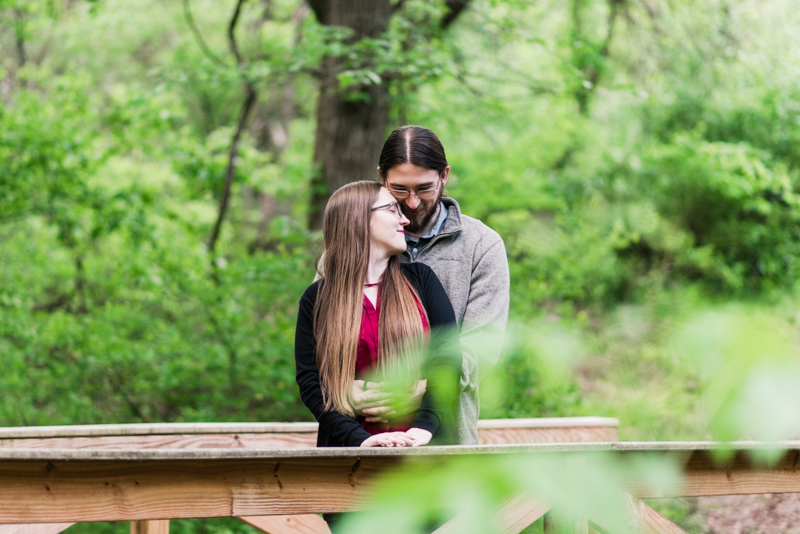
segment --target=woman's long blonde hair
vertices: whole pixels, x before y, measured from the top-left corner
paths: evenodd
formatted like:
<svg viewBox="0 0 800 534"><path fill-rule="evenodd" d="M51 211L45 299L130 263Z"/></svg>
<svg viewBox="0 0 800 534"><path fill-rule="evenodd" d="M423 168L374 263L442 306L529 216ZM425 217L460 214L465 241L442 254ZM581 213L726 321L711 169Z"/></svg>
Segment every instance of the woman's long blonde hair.
<svg viewBox="0 0 800 534"><path fill-rule="evenodd" d="M370 253L370 229L371 207L377 199L382 186L376 182L360 181L345 185L332 195L325 210L323 222L323 242L324 248L323 273L314 310L314 333L316 341L316 358L326 410L333 410L353 416L348 396L354 379L364 296L363 289L366 282ZM419 297L401 270L398 256L392 256L381 279L378 360L378 370L384 379L399 379L410 384L419 377L420 356L425 344L424 330L417 301Z"/></svg>

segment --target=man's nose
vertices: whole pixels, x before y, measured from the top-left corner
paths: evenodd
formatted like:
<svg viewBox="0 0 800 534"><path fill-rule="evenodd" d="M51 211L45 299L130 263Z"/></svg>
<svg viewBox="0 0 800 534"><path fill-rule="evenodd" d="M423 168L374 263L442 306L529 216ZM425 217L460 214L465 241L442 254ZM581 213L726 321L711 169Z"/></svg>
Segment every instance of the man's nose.
<svg viewBox="0 0 800 534"><path fill-rule="evenodd" d="M414 194L410 194L405 200L405 205L410 209L414 210L419 206L421 202L419 198L415 195Z"/></svg>

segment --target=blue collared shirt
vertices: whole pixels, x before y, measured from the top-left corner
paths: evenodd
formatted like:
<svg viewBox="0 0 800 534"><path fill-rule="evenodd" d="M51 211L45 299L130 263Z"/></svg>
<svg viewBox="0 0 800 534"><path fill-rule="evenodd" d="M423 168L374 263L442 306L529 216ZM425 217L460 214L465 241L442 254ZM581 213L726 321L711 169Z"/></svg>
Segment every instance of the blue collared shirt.
<svg viewBox="0 0 800 534"><path fill-rule="evenodd" d="M418 251L422 249L432 238L439 234L446 219L448 214L447 209L444 204L440 201L438 218L436 222L429 232L422 236L416 238L406 234L407 249L412 258L416 258Z"/></svg>

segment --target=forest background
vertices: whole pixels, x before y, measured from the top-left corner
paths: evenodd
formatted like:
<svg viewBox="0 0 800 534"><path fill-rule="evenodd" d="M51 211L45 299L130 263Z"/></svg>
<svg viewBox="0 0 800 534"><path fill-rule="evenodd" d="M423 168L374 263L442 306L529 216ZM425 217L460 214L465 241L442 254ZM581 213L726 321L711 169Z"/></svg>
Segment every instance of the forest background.
<svg viewBox="0 0 800 534"><path fill-rule="evenodd" d="M309 421L294 384L293 339L298 298L314 276L314 260L320 245L319 212L331 190L349 180L374 178L380 144L392 128L408 123L431 127L443 141L453 173L446 193L504 237L511 270L511 318L504 354L482 385L482 418L600 415L620 418L620 439L661 440L733 438L754 430L732 424L726 407L775 387L768 378L750 385L748 376L781 376L796 370L800 304L796 291L800 265L800 15L791 1L719 0L409 0L369 2L359 18L336 8L338 0L162 1L0 0L0 426L181 421ZM749 351L723 386L708 387L732 346L771 346L775 333L787 344L768 375L745 373L764 361ZM223 522L201 528L240 529Z"/></svg>

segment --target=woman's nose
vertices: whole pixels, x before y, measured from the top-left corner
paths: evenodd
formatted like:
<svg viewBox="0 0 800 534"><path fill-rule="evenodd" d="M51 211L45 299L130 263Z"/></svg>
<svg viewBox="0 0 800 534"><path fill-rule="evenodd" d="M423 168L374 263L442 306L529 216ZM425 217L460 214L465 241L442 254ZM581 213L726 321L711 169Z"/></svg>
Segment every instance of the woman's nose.
<svg viewBox="0 0 800 534"><path fill-rule="evenodd" d="M402 226L404 226L410 223L409 219L400 211L400 220L399 224Z"/></svg>

